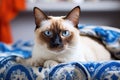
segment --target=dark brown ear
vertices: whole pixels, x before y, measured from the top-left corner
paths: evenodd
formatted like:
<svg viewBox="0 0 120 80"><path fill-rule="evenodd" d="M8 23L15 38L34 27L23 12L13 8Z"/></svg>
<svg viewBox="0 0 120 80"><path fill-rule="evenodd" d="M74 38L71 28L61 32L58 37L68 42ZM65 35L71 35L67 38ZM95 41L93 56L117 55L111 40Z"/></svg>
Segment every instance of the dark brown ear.
<svg viewBox="0 0 120 80"><path fill-rule="evenodd" d="M80 8L81 7L77 6L71 10L65 18L66 19L70 20L74 25L76 28L79 22L80 12Z"/></svg>
<svg viewBox="0 0 120 80"><path fill-rule="evenodd" d="M47 15L41 10L39 8L35 7L34 8L33 10L35 19L36 27L40 27L41 20L42 21L48 19Z"/></svg>

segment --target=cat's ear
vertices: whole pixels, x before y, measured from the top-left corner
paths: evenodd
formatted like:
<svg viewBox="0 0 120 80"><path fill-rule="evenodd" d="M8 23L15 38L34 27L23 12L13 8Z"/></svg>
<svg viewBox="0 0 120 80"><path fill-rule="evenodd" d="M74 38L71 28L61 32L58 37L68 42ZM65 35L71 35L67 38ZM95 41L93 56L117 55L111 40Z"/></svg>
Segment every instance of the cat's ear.
<svg viewBox="0 0 120 80"><path fill-rule="evenodd" d="M48 18L48 17L43 11L36 7L34 7L33 11L35 19L36 26L40 26L41 21L49 19Z"/></svg>
<svg viewBox="0 0 120 80"><path fill-rule="evenodd" d="M68 19L69 20L73 23L76 28L79 22L80 12L80 8L81 7L77 6L71 10L64 19Z"/></svg>

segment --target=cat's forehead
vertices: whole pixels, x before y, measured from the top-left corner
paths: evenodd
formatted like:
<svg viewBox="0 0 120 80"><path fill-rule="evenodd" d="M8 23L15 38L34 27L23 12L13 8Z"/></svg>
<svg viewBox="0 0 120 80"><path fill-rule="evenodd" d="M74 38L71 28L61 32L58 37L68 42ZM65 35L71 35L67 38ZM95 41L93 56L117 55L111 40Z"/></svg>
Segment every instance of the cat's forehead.
<svg viewBox="0 0 120 80"><path fill-rule="evenodd" d="M63 19L63 17L55 17L49 16L50 19L42 21L41 23L41 27L39 28L42 28L44 31L44 29L48 29L53 28L54 30L54 27L63 28L73 28L73 25L71 21Z"/></svg>
<svg viewBox="0 0 120 80"><path fill-rule="evenodd" d="M52 20L60 20L64 18L66 16L47 16Z"/></svg>

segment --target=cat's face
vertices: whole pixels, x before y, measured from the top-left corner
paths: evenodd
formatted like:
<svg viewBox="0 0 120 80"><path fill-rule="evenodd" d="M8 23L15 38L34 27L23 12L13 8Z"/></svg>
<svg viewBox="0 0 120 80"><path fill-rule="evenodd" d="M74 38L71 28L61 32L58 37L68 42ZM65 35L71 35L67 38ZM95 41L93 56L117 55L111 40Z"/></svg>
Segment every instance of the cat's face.
<svg viewBox="0 0 120 80"><path fill-rule="evenodd" d="M38 8L35 7L34 10L35 24L36 22L35 34L36 38L35 36L36 43L41 45L45 48L51 51L60 52L65 50L69 48L67 47L74 45L76 40L76 36L80 35L79 34L79 30L78 32L77 27L79 20L80 13L80 9L78 6L73 9L72 10L67 16L61 17L56 17L48 16L44 13Z"/></svg>

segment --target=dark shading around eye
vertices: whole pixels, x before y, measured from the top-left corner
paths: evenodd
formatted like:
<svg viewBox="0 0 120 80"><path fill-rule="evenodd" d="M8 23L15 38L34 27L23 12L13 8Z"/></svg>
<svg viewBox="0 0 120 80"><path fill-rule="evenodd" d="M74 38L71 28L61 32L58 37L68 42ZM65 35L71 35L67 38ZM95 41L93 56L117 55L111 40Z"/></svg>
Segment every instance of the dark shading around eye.
<svg viewBox="0 0 120 80"><path fill-rule="evenodd" d="M63 31L62 32L62 36L66 37L70 36L70 32L67 30Z"/></svg>

